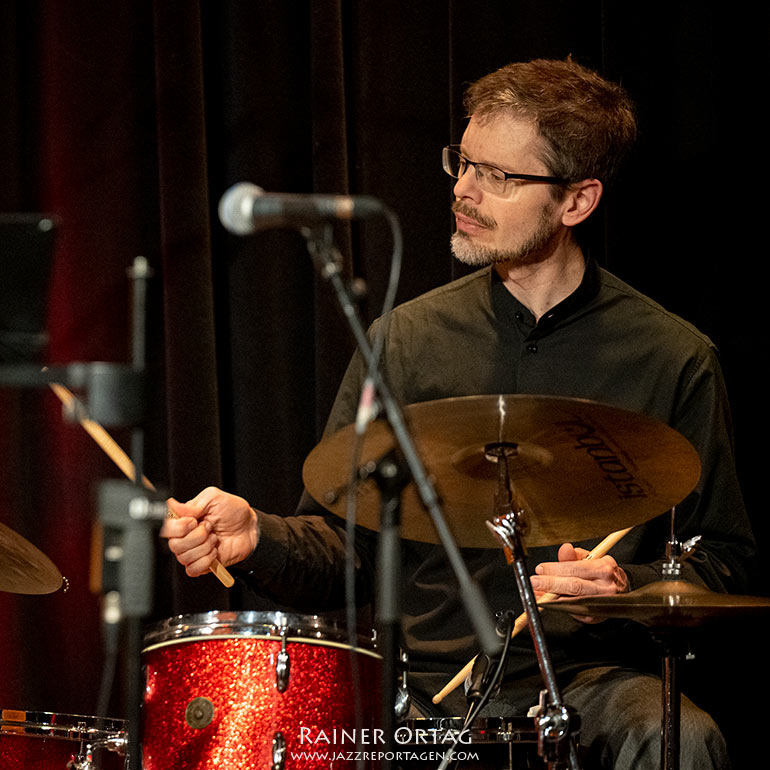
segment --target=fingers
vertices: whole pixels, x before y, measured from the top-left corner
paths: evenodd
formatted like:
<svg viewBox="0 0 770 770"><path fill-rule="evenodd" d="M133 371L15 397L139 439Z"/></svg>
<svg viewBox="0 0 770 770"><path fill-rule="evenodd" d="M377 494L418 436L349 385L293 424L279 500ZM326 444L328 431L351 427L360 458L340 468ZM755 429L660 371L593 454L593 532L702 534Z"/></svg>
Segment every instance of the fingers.
<svg viewBox="0 0 770 770"><path fill-rule="evenodd" d="M568 596L575 597L587 595L595 595L601 592L598 587L594 585L594 581L590 580L582 579L578 577L563 577L547 575L545 576L533 576L531 579L532 586L535 592L552 593L562 596Z"/></svg>
<svg viewBox="0 0 770 770"><path fill-rule="evenodd" d="M600 558L586 559L590 552L582 548L577 548L566 542L560 548L558 554L559 562L545 562L537 565L532 581L533 589L538 592L547 592L569 597L575 597L595 595L610 595L627 590L627 577L612 556L606 555Z"/></svg>
<svg viewBox="0 0 770 770"><path fill-rule="evenodd" d="M172 497L167 500L167 505L172 513L181 518L187 517L200 518L205 514L217 495L222 493L216 487L208 487L193 498L185 503L180 502Z"/></svg>
<svg viewBox="0 0 770 770"><path fill-rule="evenodd" d="M535 570L537 576L570 577L575 577L586 580L599 580L611 578L617 565L614 559L610 556L606 556L599 559L591 560L580 559L564 562L549 562L538 564Z"/></svg>
<svg viewBox="0 0 770 770"><path fill-rule="evenodd" d="M560 546L558 553L558 561L561 562L575 561L580 558L577 554L577 550L569 543L565 543Z"/></svg>
<svg viewBox="0 0 770 770"><path fill-rule="evenodd" d="M169 511L175 518L170 518L165 521L160 531L160 536L167 538L182 538L191 532L197 526L198 520L208 513L210 504L216 491L214 487L209 487L185 504L173 498L166 500Z"/></svg>
<svg viewBox="0 0 770 770"><path fill-rule="evenodd" d="M207 572L217 557L218 538L211 530L211 524L207 521L199 522L191 518L167 521L163 526L167 533L169 548L183 566L189 576L195 577Z"/></svg>
<svg viewBox="0 0 770 770"><path fill-rule="evenodd" d="M168 518L161 527L160 535L168 540L169 549L176 557L179 563L183 565L187 574L193 578L208 572L217 556L218 538L212 532L212 523L207 520L198 521L207 513L212 496L213 488L207 488L185 504L171 497L167 502L170 512L178 518Z"/></svg>
<svg viewBox="0 0 770 770"><path fill-rule="evenodd" d="M581 547L575 547L569 543L565 543L559 548L558 555L558 561L562 562L584 560L591 552Z"/></svg>

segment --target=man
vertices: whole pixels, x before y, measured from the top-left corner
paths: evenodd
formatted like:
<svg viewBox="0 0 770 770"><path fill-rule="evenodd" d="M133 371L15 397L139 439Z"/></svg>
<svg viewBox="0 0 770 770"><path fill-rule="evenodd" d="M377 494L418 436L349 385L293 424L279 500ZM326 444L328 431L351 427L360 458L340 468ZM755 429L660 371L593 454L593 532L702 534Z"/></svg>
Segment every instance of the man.
<svg viewBox="0 0 770 770"><path fill-rule="evenodd" d="M465 98L469 122L459 146L444 149L444 168L456 178L454 256L482 269L397 308L388 319L383 359L385 375L396 396L405 404L465 395L518 393L587 398L655 417L679 430L699 450L702 478L677 513L680 540L698 533L704 537L696 556L684 566L684 577L719 591L745 590L753 542L733 465L728 408L716 352L708 339L586 258L574 232L596 209L636 131L632 109L622 89L571 61L536 61L507 66L472 85ZM302 611L316 612L342 604L344 536L340 522L314 514L280 518L252 510L246 501L212 488L185 504L170 501L181 518L166 523L162 534L191 577L206 573L214 558L243 569L246 580L260 593ZM545 617L549 646L567 702L582 716L581 748L586 767L645 768L659 767L660 680L642 671L640 636L631 624L612 622L587 624L553 612ZM417 701L427 713L431 697L477 650L455 588L455 582L440 546L404 542L404 634ZM589 543L530 549L534 589L569 596L610 595L635 589L659 578L667 524L662 518L636 528L604 558L582 562ZM529 638L522 634L514 640L503 692L487 713L505 715L526 713L542 685ZM685 699L682 711L682 767L723 768L729 765L721 735L709 717ZM521 610L514 582L500 550L466 549L463 557L496 611ZM327 435L354 421L365 366L356 354L347 372L327 425ZM358 597L371 596L373 552L371 537L358 544ZM465 705L459 692L443 703L444 713L462 715Z"/></svg>

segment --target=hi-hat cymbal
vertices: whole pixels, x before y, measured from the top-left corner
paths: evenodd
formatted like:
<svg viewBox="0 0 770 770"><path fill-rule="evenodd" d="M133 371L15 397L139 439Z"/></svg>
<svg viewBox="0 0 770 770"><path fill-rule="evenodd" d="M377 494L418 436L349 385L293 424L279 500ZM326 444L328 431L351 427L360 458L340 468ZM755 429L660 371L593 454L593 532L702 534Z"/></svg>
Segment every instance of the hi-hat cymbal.
<svg viewBox="0 0 770 770"><path fill-rule="evenodd" d="M489 445L515 447L516 454L508 460L511 480L518 500L528 512L525 542L531 547L593 538L650 520L680 502L692 491L700 475L700 460L693 446L677 431L650 417L586 400L524 395L465 396L415 404L405 408L405 417L427 470L435 481L449 525L458 543L464 547L490 547L495 544L484 523L492 514L497 481L497 464L487 459ZM337 515L345 517L350 458L355 436L353 426L347 426L316 446L305 460L303 479L312 497ZM402 497L402 537L433 544L439 542L430 518L423 510L412 483ZM395 445L388 424L378 421L370 425L363 442L361 465L378 460ZM375 531L379 524L379 495L372 481L358 485L357 522Z"/></svg>
<svg viewBox="0 0 770 770"><path fill-rule="evenodd" d="M662 629L697 626L712 620L733 619L760 613L764 614L770 612L770 598L717 593L685 581L673 580L655 582L627 594L570 599L543 605L549 609L598 619L617 618L632 620L654 628Z"/></svg>
<svg viewBox="0 0 770 770"><path fill-rule="evenodd" d="M0 524L0 591L23 594L42 594L51 593L59 589L62 584L62 575L50 559L27 540L4 525Z"/></svg>

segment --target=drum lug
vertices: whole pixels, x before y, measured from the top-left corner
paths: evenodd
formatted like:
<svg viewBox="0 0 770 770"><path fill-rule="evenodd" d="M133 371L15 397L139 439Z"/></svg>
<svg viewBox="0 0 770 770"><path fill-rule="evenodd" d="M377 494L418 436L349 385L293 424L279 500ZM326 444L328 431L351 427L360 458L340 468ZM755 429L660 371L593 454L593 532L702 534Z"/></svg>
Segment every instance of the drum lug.
<svg viewBox="0 0 770 770"><path fill-rule="evenodd" d="M408 685L408 653L403 650L400 651L401 671L401 680L397 690L394 707L396 720L400 722L407 717L411 703L411 697Z"/></svg>
<svg viewBox="0 0 770 770"><path fill-rule="evenodd" d="M284 635L282 639L281 649L277 655L275 668L276 684L277 690L282 693L287 689L289 683L290 671L290 659L286 647L286 636Z"/></svg>
<svg viewBox="0 0 770 770"><path fill-rule="evenodd" d="M280 731L275 733L272 744L272 761L271 770L283 770L285 762L286 746L285 739L282 733Z"/></svg>

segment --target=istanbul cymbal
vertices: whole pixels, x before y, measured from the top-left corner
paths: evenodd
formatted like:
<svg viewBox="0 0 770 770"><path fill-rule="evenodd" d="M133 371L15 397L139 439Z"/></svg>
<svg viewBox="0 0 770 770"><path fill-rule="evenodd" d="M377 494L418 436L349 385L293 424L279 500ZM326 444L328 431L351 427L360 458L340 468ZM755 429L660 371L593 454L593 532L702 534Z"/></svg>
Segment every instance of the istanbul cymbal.
<svg viewBox="0 0 770 770"><path fill-rule="evenodd" d="M23 537L4 525L0 524L0 591L23 594L42 594L51 593L59 589L62 584L62 575L48 557Z"/></svg>
<svg viewBox="0 0 770 770"><path fill-rule="evenodd" d="M542 605L549 609L580 616L586 616L599 619L618 618L635 621L651 627L660 629L697 626L712 620L737 618L770 611L770 598L717 593L682 580L654 582L632 592L616 595L564 600Z"/></svg>
<svg viewBox="0 0 770 770"><path fill-rule="evenodd" d="M461 397L415 404L405 408L405 419L429 474L433 477L451 530L462 547L492 547L494 543L483 521L491 516L497 481L497 464L489 457L495 446L507 448L510 479L517 499L528 513L525 542L529 547L589 539L641 523L669 510L691 492L700 477L700 460L693 446L677 431L650 417L587 400L525 395L490 395ZM350 458L356 434L351 424L323 441L308 455L302 472L309 494L335 514L345 517ZM439 542L430 518L424 513L413 485L408 486L402 498L402 537L429 543ZM395 446L388 424L378 421L370 425L362 443L361 466L378 460ZM373 481L358 484L357 523L375 531L379 524L379 495Z"/></svg>

